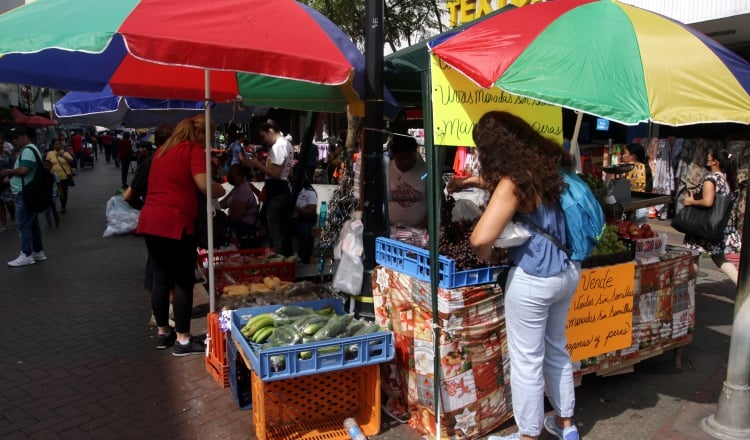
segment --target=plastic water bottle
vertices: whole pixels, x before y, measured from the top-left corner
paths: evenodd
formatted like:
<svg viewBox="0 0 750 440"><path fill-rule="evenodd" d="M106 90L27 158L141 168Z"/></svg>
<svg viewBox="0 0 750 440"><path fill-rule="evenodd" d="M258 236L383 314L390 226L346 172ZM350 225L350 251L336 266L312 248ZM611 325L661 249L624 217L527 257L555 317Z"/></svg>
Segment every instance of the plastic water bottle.
<svg viewBox="0 0 750 440"><path fill-rule="evenodd" d="M351 440L367 440L367 438L362 432L359 426L354 418L347 418L344 422L344 426L350 436Z"/></svg>
<svg viewBox="0 0 750 440"><path fill-rule="evenodd" d="M325 201L322 201L321 204L320 208L319 221L319 228L323 228L325 224L327 213L327 205Z"/></svg>

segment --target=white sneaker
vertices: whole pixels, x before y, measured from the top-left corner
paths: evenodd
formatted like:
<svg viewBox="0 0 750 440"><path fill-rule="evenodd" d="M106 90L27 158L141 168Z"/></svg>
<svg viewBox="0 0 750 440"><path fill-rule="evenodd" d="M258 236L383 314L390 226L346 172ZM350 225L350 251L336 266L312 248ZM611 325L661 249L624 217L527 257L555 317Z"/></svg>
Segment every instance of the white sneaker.
<svg viewBox="0 0 750 440"><path fill-rule="evenodd" d="M33 260L38 261L43 261L47 259L47 258L43 251L38 251L40 252L32 252L32 256Z"/></svg>
<svg viewBox="0 0 750 440"><path fill-rule="evenodd" d="M36 262L32 256L28 256L21 252L19 256L15 259L11 261L7 262L8 266L14 267L18 267L23 266L35 264Z"/></svg>

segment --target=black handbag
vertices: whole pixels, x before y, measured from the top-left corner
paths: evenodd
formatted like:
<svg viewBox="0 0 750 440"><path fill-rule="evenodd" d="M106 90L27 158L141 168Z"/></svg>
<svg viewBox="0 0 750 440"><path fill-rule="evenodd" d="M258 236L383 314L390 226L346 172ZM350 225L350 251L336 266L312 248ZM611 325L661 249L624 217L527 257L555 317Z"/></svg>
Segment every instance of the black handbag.
<svg viewBox="0 0 750 440"><path fill-rule="evenodd" d="M715 194L713 205L710 207L686 206L676 213L671 225L676 230L689 236L701 238L714 242L721 241L724 235L724 231L730 216L737 194L733 193L728 195L722 194Z"/></svg>

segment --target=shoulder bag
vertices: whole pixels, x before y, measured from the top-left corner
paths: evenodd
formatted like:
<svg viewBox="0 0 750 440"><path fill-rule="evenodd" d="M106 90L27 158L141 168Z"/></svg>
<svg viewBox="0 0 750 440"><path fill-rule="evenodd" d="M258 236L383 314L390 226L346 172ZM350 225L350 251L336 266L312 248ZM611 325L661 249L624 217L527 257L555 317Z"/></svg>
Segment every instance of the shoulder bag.
<svg viewBox="0 0 750 440"><path fill-rule="evenodd" d="M66 172L66 178L67 186L69 187L73 187L75 186L75 182L73 178L72 174ZM65 171L65 168L62 162L60 161L59 156L56 155L56 158L62 170Z"/></svg>
<svg viewBox="0 0 750 440"><path fill-rule="evenodd" d="M701 238L713 242L722 241L724 234L724 230L731 214L732 208L737 196L736 191L728 195L724 194L715 194L713 205L710 207L686 206L676 213L671 225L676 230L689 236Z"/></svg>

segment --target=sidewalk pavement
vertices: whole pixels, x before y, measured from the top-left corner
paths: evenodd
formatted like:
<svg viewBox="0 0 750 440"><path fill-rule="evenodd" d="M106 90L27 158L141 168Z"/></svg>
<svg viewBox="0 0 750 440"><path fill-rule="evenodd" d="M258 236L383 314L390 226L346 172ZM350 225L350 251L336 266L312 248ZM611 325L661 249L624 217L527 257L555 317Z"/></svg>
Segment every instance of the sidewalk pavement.
<svg viewBox="0 0 750 440"><path fill-rule="evenodd" d="M20 268L0 267L0 281L3 306L0 310L0 378L3 390L0 400L0 439L256 439L251 412L239 410L229 389L221 389L206 372L202 355L176 359L169 350L159 351L154 348L155 329L149 326L150 303L141 281L147 253L142 239L131 236L103 238L106 202L118 189L119 169L100 159L94 169L78 170L77 186L71 189L70 204L59 229L43 230L47 261ZM733 309L734 287L713 265L710 259L702 259L696 294L697 324L693 342L684 349L682 370L674 370L670 352L637 364L633 373L609 377L585 376L577 391L577 423L583 438L594 440L633 439L668 439L711 440L699 427L700 419L714 413L725 375ZM421 438L411 429L384 416L379 440L408 440ZM0 234L0 256L2 265L19 255L20 241L13 231ZM196 297L192 333L204 334L207 297L200 293ZM670 231L670 242L677 244L682 240L665 222L653 221L654 229ZM513 432L512 420L496 432ZM553 438L545 433L541 440Z"/></svg>

